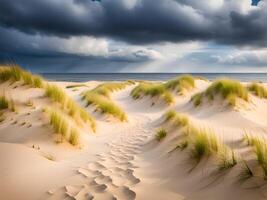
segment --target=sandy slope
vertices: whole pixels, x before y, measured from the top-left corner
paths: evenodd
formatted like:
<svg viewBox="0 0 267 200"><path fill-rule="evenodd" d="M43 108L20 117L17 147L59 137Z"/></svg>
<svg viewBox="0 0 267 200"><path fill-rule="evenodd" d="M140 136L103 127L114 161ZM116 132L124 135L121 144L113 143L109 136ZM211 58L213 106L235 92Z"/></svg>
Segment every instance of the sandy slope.
<svg viewBox="0 0 267 200"><path fill-rule="evenodd" d="M210 83L198 80L197 89L183 97L176 97L176 104L168 108L161 103L151 106L151 99L145 98L135 102L129 95L132 86L112 94L112 99L125 110L128 116L128 122L122 123L93 113L97 120L97 134L85 133L83 139L86 144L83 149L77 149L65 144L56 145L51 136L51 129L47 124L41 113L41 106L48 103L40 97L43 93L38 89L30 89L26 87L16 87L2 84L0 89L5 88L12 96L22 102L33 97L35 104L35 108L28 108L22 104L18 114L8 113L5 121L0 124L0 199L119 199L160 199L188 199L192 200L211 199L264 199L265 188L257 189L247 189L249 185L241 185L235 182L239 166L221 176L212 173L215 168L211 161L201 162L191 173L187 173L191 167L186 154L181 152L169 153L178 137L175 129L167 139L159 143L154 140L155 130L162 125L161 115L170 108L188 114L193 122L202 126L212 128L225 143L246 155L246 149L241 140L244 129L259 135L264 135L267 129L266 125L267 101L253 97L251 105L239 111L222 108L221 104L205 105L195 109L189 101L191 94L206 88ZM76 90L68 88L68 93L82 105L79 95L81 91L95 87L99 82L87 82L88 87L81 87ZM30 129L25 125L21 125L24 121L31 124ZM70 83L56 83L63 87ZM89 112L93 111L88 107Z"/></svg>

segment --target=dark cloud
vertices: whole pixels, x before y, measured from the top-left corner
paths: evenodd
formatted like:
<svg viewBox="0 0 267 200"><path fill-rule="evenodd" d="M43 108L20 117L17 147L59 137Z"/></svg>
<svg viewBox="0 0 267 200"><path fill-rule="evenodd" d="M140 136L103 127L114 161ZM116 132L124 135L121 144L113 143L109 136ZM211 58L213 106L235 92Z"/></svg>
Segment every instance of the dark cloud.
<svg viewBox="0 0 267 200"><path fill-rule="evenodd" d="M211 40L222 43L244 45L266 45L267 37L267 13L266 9L258 9L245 14L231 9L230 0L225 0L224 5L220 9L215 12L211 12L197 1L171 0L140 0L132 7L127 6L128 0L105 0L100 3L87 0L49 0L45 1L27 0L0 0L0 24L5 27L12 28L31 34L39 34L56 35L62 37L67 37L75 35L90 35L98 37L108 37L133 43L152 43L164 41L171 41L204 40L204 41ZM201 1L201 4L206 4Z"/></svg>

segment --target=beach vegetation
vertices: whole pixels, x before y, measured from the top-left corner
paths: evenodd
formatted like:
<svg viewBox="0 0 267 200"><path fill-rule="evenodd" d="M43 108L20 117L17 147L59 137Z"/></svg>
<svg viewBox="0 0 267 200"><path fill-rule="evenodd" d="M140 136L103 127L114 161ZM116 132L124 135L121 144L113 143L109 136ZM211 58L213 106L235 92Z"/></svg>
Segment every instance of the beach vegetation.
<svg viewBox="0 0 267 200"><path fill-rule="evenodd" d="M163 139L167 136L167 131L164 129L162 128L158 130L155 136L155 137L157 141L161 141Z"/></svg>
<svg viewBox="0 0 267 200"><path fill-rule="evenodd" d="M41 88L44 86L44 82L42 78L43 77L37 76L39 75L34 75L26 71L17 65L13 65L9 66L4 66L0 68L0 82L10 81L14 82L18 81L22 81L24 83L22 84L28 85L32 87Z"/></svg>
<svg viewBox="0 0 267 200"><path fill-rule="evenodd" d="M70 97L67 94L63 89L55 85L51 84L47 84L46 88L45 89L45 96L49 97L52 101L56 102L62 106L60 107L64 110L72 117L77 121L81 120L85 123L91 124L90 125L93 131L95 131L95 127L96 127L94 119L90 116L88 112L81 107Z"/></svg>
<svg viewBox="0 0 267 200"><path fill-rule="evenodd" d="M255 82L248 85L248 90L260 98L267 98L267 89L262 85L259 83Z"/></svg>
<svg viewBox="0 0 267 200"><path fill-rule="evenodd" d="M128 82L116 83L106 83L102 84L91 90L82 93L82 97L86 102L86 106L94 106L96 107L96 111L98 111L103 114L108 114L114 117L119 119L121 121L127 121L127 117L123 110L117 105L113 102L109 94L115 91L123 89L127 86L133 84L131 83L127 81Z"/></svg>
<svg viewBox="0 0 267 200"><path fill-rule="evenodd" d="M178 127L182 127L190 125L189 124L189 120L187 115L180 113L177 112L173 110L170 110L168 111L164 114L165 122L171 122L174 126Z"/></svg>
<svg viewBox="0 0 267 200"><path fill-rule="evenodd" d="M213 101L214 100L216 95L220 95L223 99L227 101L229 106L235 106L237 98L241 99L245 101L248 101L248 91L246 87L245 87L238 81L230 79L221 79L212 83L204 92L194 95L191 99L195 106L199 106L202 102L202 98L207 97L209 101Z"/></svg>
<svg viewBox="0 0 267 200"><path fill-rule="evenodd" d="M178 77L174 79L170 80L165 83L158 83L144 82L140 82L138 86L137 86L131 91L131 95L134 99L138 99L143 97L144 96L157 97L161 99L168 105L172 104L174 102L174 98L172 92L177 92L181 94L185 91L193 89L195 86L195 82L193 77L189 75L185 75L185 76Z"/></svg>

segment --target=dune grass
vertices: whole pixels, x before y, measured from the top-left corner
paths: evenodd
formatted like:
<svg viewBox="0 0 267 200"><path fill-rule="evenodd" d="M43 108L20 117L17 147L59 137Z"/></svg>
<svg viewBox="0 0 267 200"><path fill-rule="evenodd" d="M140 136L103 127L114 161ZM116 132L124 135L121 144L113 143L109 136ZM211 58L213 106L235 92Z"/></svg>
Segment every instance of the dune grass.
<svg viewBox="0 0 267 200"><path fill-rule="evenodd" d="M253 177L254 175L253 171L251 169L248 165L246 161L243 161L243 165L242 166L241 171L238 176L239 183L240 181L241 183Z"/></svg>
<svg viewBox="0 0 267 200"><path fill-rule="evenodd" d="M6 109L9 108L9 102L5 95L1 95L3 96L0 96L0 110Z"/></svg>
<svg viewBox="0 0 267 200"><path fill-rule="evenodd" d="M168 89L170 89L176 92L181 93L185 90L190 90L194 88L195 86L195 82L194 77L193 77L190 75L183 75L185 76L177 77L174 79L168 81L163 85Z"/></svg>
<svg viewBox="0 0 267 200"><path fill-rule="evenodd" d="M191 138L190 145L190 158L197 162L196 163L200 162L201 159L206 156L207 157L213 154L213 153L217 153L219 150L219 142L214 133L204 129L199 129L195 128L191 130L195 130L190 134L194 136L189 137Z"/></svg>
<svg viewBox="0 0 267 200"><path fill-rule="evenodd" d="M45 108L45 112L49 115L50 122L49 122L50 124L53 128L56 134L62 135L61 136L61 138L67 141L71 144L75 146L76 145L79 143L79 133L77 129L72 125L70 125L70 123L65 114L58 110L50 108Z"/></svg>
<svg viewBox="0 0 267 200"><path fill-rule="evenodd" d="M25 85L29 85L29 86L37 88L41 88L44 86L44 82L42 78L43 77L37 76L39 75L34 75L26 71L17 65L14 65L10 66L4 66L0 68L0 82L10 81L14 82L18 81L22 81Z"/></svg>
<svg viewBox="0 0 267 200"><path fill-rule="evenodd" d="M77 121L82 120L84 123L88 123L91 127L94 132L96 127L94 119L81 107L70 97L68 96L64 90L57 86L52 84L47 84L46 88L45 89L45 96L49 97L51 100L60 104L61 108L64 110L72 117Z"/></svg>
<svg viewBox="0 0 267 200"><path fill-rule="evenodd" d="M200 93L194 95L191 99L195 106L199 106L202 102L203 97L207 97L209 101L213 101L215 98L215 96L220 95L223 99L227 101L229 106L235 106L237 98L243 99L244 101L248 101L248 91L246 87L245 87L238 81L230 79L221 79L212 83L204 92Z"/></svg>
<svg viewBox="0 0 267 200"><path fill-rule="evenodd" d="M72 84L74 85L69 85L65 87L68 89L80 87L89 87L85 84Z"/></svg>
<svg viewBox="0 0 267 200"><path fill-rule="evenodd" d="M87 91L83 93L82 94L82 98L87 102L86 106L90 106L91 105L96 107L96 110L103 114L107 114L111 115L116 118L117 118L121 121L127 121L127 117L123 110L111 100L110 95L113 91L115 91L123 89L127 86L132 84L132 82L126 81L127 82L117 83L105 83L98 86L92 90Z"/></svg>
<svg viewBox="0 0 267 200"><path fill-rule="evenodd" d="M163 128L162 128L158 130L155 136L155 137L157 141L161 141L163 139L167 136L167 131Z"/></svg>
<svg viewBox="0 0 267 200"><path fill-rule="evenodd" d="M225 146L223 146L218 154L219 161L218 164L218 170L220 171L224 171L229 169L233 167L237 164L237 159L235 154L234 151L229 149Z"/></svg>
<svg viewBox="0 0 267 200"><path fill-rule="evenodd" d="M189 120L187 116L187 115L179 113L173 110L170 110L168 111L164 114L165 122L171 122L172 124L173 125L177 127L177 126L181 127L188 126L189 124Z"/></svg>
<svg viewBox="0 0 267 200"><path fill-rule="evenodd" d="M247 89L255 95L261 98L267 98L267 89L262 85L258 83L254 82L254 83L249 84L247 88L249 88Z"/></svg>
<svg viewBox="0 0 267 200"><path fill-rule="evenodd" d="M157 97L161 99L168 105L172 104L174 102L174 98L172 94L172 92L176 92L181 94L185 91L189 91L195 87L195 81L193 77L189 75L185 75L185 76L178 77L174 79L170 80L165 83L160 83L142 82L131 91L131 95L134 99L138 99L143 97L144 96Z"/></svg>

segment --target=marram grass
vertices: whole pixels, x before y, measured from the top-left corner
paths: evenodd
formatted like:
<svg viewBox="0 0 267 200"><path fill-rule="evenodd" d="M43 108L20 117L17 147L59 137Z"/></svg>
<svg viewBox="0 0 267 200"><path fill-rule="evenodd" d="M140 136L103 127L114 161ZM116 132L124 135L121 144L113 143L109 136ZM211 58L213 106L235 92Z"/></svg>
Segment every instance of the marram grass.
<svg viewBox="0 0 267 200"><path fill-rule="evenodd" d="M157 141L161 141L163 139L167 136L167 131L164 129L162 128L158 130L155 136L155 137Z"/></svg>
<svg viewBox="0 0 267 200"><path fill-rule="evenodd" d="M98 86L92 90L87 91L82 94L83 98L86 102L88 107L89 106L91 105L96 107L96 110L103 114L107 114L111 115L116 118L117 118L121 121L127 121L127 117L123 110L111 100L110 95L111 92L123 89L127 86L133 84L132 82L126 81L127 82L117 83L105 83Z"/></svg>
<svg viewBox="0 0 267 200"><path fill-rule="evenodd" d="M49 122L50 124L53 128L56 134L60 134L63 139L67 141L71 144L75 146L76 145L79 143L79 133L77 129L72 124L71 126L69 120L65 114L58 110L53 109L53 110L50 108L46 108L45 111L49 116L50 122Z"/></svg>
<svg viewBox="0 0 267 200"><path fill-rule="evenodd" d="M177 127L184 127L189 125L189 120L187 116L187 115L179 113L173 110L170 110L168 111L164 114L165 122L169 122L173 125Z"/></svg>
<svg viewBox="0 0 267 200"><path fill-rule="evenodd" d="M0 110L9 108L9 102L5 95L1 95L0 98Z"/></svg>
<svg viewBox="0 0 267 200"><path fill-rule="evenodd" d="M47 84L46 88L45 89L45 96L49 97L51 100L60 104L61 108L64 110L72 117L77 121L81 120L86 123L89 123L93 131L95 131L95 122L93 118L81 107L70 97L68 96L64 90L57 86L52 84Z"/></svg>
<svg viewBox="0 0 267 200"><path fill-rule="evenodd" d="M238 81L230 79L221 79L212 83L204 92L196 94L191 98L191 100L195 106L199 106L202 102L203 97L207 97L209 101L213 101L217 95L221 96L223 99L227 101L228 105L233 106L235 106L238 98L244 100L244 101L248 101L248 91L246 87L245 87Z"/></svg>
<svg viewBox="0 0 267 200"><path fill-rule="evenodd" d="M248 90L254 94L255 95L261 98L267 98L267 89L262 85L258 83L255 82L248 85Z"/></svg>
<svg viewBox="0 0 267 200"><path fill-rule="evenodd" d="M195 86L195 81L193 77L188 75L184 76L181 76L166 82L167 83L156 83L142 82L131 91L131 95L134 99L138 99L143 97L144 96L157 97L163 100L166 104L170 105L174 102L174 98L172 93L175 92L182 94L184 91L188 91L194 88Z"/></svg>
<svg viewBox="0 0 267 200"><path fill-rule="evenodd" d="M10 81L14 82L18 81L22 81L25 85L28 85L32 87L41 88L44 86L44 82L42 78L40 76L34 75L28 72L16 65L12 65L14 66L6 66L0 67L0 82Z"/></svg>

